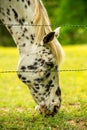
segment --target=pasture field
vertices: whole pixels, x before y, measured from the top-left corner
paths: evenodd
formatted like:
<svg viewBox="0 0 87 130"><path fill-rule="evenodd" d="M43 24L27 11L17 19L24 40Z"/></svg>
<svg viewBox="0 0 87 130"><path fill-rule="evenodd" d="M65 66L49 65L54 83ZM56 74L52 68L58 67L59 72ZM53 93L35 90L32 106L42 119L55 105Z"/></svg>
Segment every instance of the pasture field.
<svg viewBox="0 0 87 130"><path fill-rule="evenodd" d="M36 104L35 103L31 95L30 95L28 87L21 82L18 78L16 73L0 73L0 126L0 130L87 130L87 71L79 71L81 72L75 71L77 72L67 71L69 72L63 71L65 72L60 72L60 84L62 91L62 105L60 111L53 117L45 117L37 113L34 108ZM65 46L63 47L65 51L65 60L61 66L60 69L78 69L87 68L87 45L77 45L73 46ZM8 48L0 47L0 72L3 71L8 70L16 70L17 66L17 62L19 57L18 52L16 48Z"/></svg>

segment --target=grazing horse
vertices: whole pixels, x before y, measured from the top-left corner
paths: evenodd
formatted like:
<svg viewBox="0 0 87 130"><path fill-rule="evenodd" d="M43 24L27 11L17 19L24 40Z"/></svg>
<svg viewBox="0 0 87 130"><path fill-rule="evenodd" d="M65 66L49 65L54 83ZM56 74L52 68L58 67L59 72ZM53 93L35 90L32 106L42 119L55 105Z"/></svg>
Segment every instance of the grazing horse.
<svg viewBox="0 0 87 130"><path fill-rule="evenodd" d="M36 108L39 112L39 113L47 115L53 115L57 112L61 105L61 92L59 84L59 76L58 69L63 57L63 50L60 44L57 39L57 37L59 34L59 28L55 29L57 30L52 31L51 27L49 26L50 24L47 12L41 0L0 0L0 19L2 22L6 27L10 33L14 40L18 48L20 57L18 65L18 73L17 73L20 80L26 84L29 88L32 95L34 99L37 104Z"/></svg>

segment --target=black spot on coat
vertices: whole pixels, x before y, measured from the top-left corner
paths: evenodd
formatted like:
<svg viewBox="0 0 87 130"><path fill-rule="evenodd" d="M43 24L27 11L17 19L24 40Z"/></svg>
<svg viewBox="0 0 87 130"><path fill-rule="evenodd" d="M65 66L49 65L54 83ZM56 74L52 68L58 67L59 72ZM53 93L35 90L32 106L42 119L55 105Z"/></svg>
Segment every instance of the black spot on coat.
<svg viewBox="0 0 87 130"><path fill-rule="evenodd" d="M14 14L15 19L17 20L18 18L18 14L14 8L12 10Z"/></svg>
<svg viewBox="0 0 87 130"><path fill-rule="evenodd" d="M61 92L60 87L58 87L55 93L56 93L57 96L61 96Z"/></svg>

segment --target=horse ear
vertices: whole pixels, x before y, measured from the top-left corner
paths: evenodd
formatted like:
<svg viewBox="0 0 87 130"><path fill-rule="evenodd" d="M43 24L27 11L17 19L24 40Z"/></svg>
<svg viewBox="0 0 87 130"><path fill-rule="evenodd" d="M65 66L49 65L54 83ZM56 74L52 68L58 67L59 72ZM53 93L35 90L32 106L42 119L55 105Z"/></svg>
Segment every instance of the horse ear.
<svg viewBox="0 0 87 130"><path fill-rule="evenodd" d="M58 38L60 31L61 27L59 27L54 30L56 38L57 36Z"/></svg>
<svg viewBox="0 0 87 130"><path fill-rule="evenodd" d="M43 38L43 42L46 43L47 43L53 40L54 36L55 36L55 32L51 32L49 33Z"/></svg>

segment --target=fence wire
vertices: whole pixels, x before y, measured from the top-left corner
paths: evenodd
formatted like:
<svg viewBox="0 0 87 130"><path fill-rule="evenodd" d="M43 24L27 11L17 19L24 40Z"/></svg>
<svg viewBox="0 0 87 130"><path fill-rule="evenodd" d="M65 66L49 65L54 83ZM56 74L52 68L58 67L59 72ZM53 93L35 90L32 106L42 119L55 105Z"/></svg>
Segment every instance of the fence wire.
<svg viewBox="0 0 87 130"><path fill-rule="evenodd" d="M78 27L87 28L87 25L74 24L53 24L45 25L41 25L37 24L39 25L31 24L22 24L24 25L14 23L14 24L7 23L5 24L0 23L0 26L8 26L6 25L11 26L52 26L65 27Z"/></svg>
<svg viewBox="0 0 87 130"><path fill-rule="evenodd" d="M57 71L51 71L52 72L78 72L87 71L87 68L84 68L80 69L61 69ZM12 73L20 73L18 72L26 73L24 72L28 73L30 72L31 73L38 73L38 71L31 71L33 70L27 71L21 71L9 70L3 70L5 71L0 71L0 75L2 72L3 74ZM42 71L40 72L44 72L46 71ZM50 72L50 71L49 71L49 72Z"/></svg>

